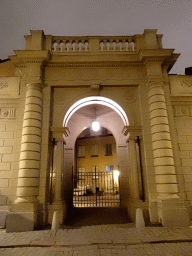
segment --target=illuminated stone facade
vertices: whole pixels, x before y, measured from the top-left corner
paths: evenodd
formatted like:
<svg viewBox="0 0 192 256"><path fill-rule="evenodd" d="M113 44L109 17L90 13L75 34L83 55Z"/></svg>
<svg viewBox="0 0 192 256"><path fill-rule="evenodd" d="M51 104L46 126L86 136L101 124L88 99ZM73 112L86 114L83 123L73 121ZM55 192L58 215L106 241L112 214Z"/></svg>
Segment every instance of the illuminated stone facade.
<svg viewBox="0 0 192 256"><path fill-rule="evenodd" d="M25 36L26 44L26 50L16 50L15 55L10 56L10 60L0 63L0 207L2 224L7 214L7 227L10 231L22 229L20 222L25 223L23 230L30 230L37 226L51 221L54 210L58 211L61 224L66 217L66 212L72 210L72 195L73 191L72 172L75 161L75 141L84 128L90 127L95 118L94 107L97 111L97 120L113 134L116 143L117 163L120 172L121 192L121 206L127 208L129 215L134 222L136 208L142 208L144 213L148 212L152 223L161 223L165 226L178 225L188 225L192 215L192 107L191 103L192 95L192 76L168 75L168 72L174 64L179 55L173 53L174 49L163 49L161 41L163 35L158 35L156 30L145 30L142 35L115 37L57 37L49 35L44 35L43 31L31 31L31 35ZM18 219L17 224L12 225L12 220Z"/></svg>

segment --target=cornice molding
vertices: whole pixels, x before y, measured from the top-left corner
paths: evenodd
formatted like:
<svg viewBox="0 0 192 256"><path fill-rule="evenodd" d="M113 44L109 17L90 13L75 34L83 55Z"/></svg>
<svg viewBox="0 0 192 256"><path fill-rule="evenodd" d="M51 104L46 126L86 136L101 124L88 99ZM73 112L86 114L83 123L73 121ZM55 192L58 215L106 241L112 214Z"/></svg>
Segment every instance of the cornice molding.
<svg viewBox="0 0 192 256"><path fill-rule="evenodd" d="M78 67L82 68L91 67L121 67L138 66L143 66L144 68L144 64L140 62L136 63L132 62L125 63L119 62L121 63L109 63L111 62L106 63L100 62L102 63L64 63L58 62L60 63L48 63L46 67L47 68L67 68L65 67L71 68Z"/></svg>
<svg viewBox="0 0 192 256"><path fill-rule="evenodd" d="M126 136L128 135L128 133L132 132L140 134L141 132L142 134L142 126L125 126L122 131L122 134Z"/></svg>
<svg viewBox="0 0 192 256"><path fill-rule="evenodd" d="M171 101L173 105L188 105L190 104L191 106L192 102L192 96L171 96Z"/></svg>
<svg viewBox="0 0 192 256"><path fill-rule="evenodd" d="M63 136L64 134L66 138L69 134L70 133L68 127L50 127L50 131L52 132L53 136L57 137L63 134Z"/></svg>

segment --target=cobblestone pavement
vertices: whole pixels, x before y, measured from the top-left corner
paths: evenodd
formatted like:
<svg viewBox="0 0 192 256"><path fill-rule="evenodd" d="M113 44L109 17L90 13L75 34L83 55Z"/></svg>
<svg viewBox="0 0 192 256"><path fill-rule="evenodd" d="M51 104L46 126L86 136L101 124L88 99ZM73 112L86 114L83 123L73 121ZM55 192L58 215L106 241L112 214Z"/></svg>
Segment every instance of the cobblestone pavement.
<svg viewBox="0 0 192 256"><path fill-rule="evenodd" d="M82 256L100 256L104 255L111 256L142 256L164 256L185 256L192 255L192 229L189 227L174 227L170 228L162 227L147 227L143 229L137 229L129 224L117 224L115 225L111 225L91 226L75 228L65 227L65 229L59 229L56 231L47 230L26 232L8 233L3 229L0 230L0 255L13 256L21 256L19 255L28 256L42 255L51 256L62 256L69 255L73 256L77 255Z"/></svg>

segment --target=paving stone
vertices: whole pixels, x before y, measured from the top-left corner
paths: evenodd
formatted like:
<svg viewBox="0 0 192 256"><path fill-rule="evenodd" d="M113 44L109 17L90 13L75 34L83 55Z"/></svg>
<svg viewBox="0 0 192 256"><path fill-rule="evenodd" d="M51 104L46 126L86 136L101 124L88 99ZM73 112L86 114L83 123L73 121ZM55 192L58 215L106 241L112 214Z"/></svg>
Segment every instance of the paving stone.
<svg viewBox="0 0 192 256"><path fill-rule="evenodd" d="M136 255L149 256L157 255L164 256L171 256L180 255L184 256L188 255L192 255L192 243L188 242L189 238L192 237L192 233L190 228L167 228L149 227L139 231L135 228L123 228L122 226L114 225L109 225L105 226L99 226L86 227L75 229L57 230L55 233L49 230L25 232L6 233L2 228L0 231L0 255L2 256L7 255L22 256L45 256L54 256L71 255L73 256L78 255L82 256L86 255L91 256L99 256L106 255L117 256L121 255L132 256ZM4 248L12 245L15 248ZM160 241L167 241L165 244Z"/></svg>

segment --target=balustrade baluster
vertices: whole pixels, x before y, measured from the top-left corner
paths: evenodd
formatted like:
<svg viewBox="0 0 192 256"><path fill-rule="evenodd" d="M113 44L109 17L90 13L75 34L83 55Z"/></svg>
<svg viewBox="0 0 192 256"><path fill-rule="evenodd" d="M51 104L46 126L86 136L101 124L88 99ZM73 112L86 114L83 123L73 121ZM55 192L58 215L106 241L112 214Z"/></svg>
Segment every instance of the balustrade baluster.
<svg viewBox="0 0 192 256"><path fill-rule="evenodd" d="M132 51L131 39L128 39L128 51Z"/></svg>
<svg viewBox="0 0 192 256"><path fill-rule="evenodd" d="M100 44L101 51L105 50L104 49L104 43L105 42L101 41Z"/></svg>
<svg viewBox="0 0 192 256"><path fill-rule="evenodd" d="M84 43L85 45L85 40L80 40L81 44L81 51L84 51L85 50L85 46Z"/></svg>
<svg viewBox="0 0 192 256"><path fill-rule="evenodd" d="M125 50L128 51L129 44L127 39L124 44L125 46Z"/></svg>
<svg viewBox="0 0 192 256"><path fill-rule="evenodd" d="M131 45L132 51L135 51L135 43L133 39L131 42Z"/></svg>
<svg viewBox="0 0 192 256"><path fill-rule="evenodd" d="M53 48L53 52L56 52L57 43L55 42L54 41L52 48Z"/></svg>
<svg viewBox="0 0 192 256"><path fill-rule="evenodd" d="M121 40L120 39L118 46L119 44L119 50L122 51L122 49L123 45Z"/></svg>
<svg viewBox="0 0 192 256"><path fill-rule="evenodd" d="M116 41L114 40L112 41L113 51L116 51Z"/></svg>
<svg viewBox="0 0 192 256"><path fill-rule="evenodd" d="M79 51L79 40L75 40L75 51Z"/></svg>
<svg viewBox="0 0 192 256"><path fill-rule="evenodd" d="M106 51L107 45L106 47L107 43L107 40L105 40L107 39L103 40L104 44L104 46L103 50Z"/></svg>
<svg viewBox="0 0 192 256"><path fill-rule="evenodd" d="M60 52L63 52L64 50L64 45L65 45L63 41L65 40L61 40L60 47Z"/></svg>
<svg viewBox="0 0 192 256"><path fill-rule="evenodd" d="M66 43L66 47L68 53L70 50L70 43L67 39Z"/></svg>
<svg viewBox="0 0 192 256"><path fill-rule="evenodd" d="M59 52L60 50L60 40L56 40L57 45L56 46L56 52Z"/></svg>
<svg viewBox="0 0 192 256"><path fill-rule="evenodd" d="M72 48L74 52L75 50L75 45L76 47L75 41L72 41Z"/></svg>
<svg viewBox="0 0 192 256"><path fill-rule="evenodd" d="M88 46L89 46L87 39L84 44L85 48L85 52L86 51L88 50Z"/></svg>
<svg viewBox="0 0 192 256"><path fill-rule="evenodd" d="M123 39L122 42L122 49L124 52L125 48L125 39Z"/></svg>
<svg viewBox="0 0 192 256"><path fill-rule="evenodd" d="M106 47L107 47L107 51L111 50L110 49L110 44L109 40L107 40Z"/></svg>

